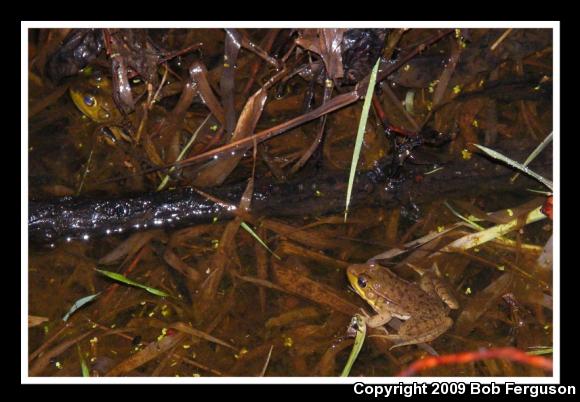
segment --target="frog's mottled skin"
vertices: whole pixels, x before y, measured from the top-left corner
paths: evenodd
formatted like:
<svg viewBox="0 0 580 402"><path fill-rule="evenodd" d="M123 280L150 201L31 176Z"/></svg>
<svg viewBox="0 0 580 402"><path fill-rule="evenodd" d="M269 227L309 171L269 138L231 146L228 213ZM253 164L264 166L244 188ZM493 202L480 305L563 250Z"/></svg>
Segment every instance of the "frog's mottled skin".
<svg viewBox="0 0 580 402"><path fill-rule="evenodd" d="M78 81L70 90L70 94L73 101L79 110L94 121L101 124L112 124L120 122L122 119L121 113L113 102L112 93L112 82L101 74L95 73L86 79Z"/></svg>
<svg viewBox="0 0 580 402"><path fill-rule="evenodd" d="M350 265L347 269L347 276L355 291L370 304L377 314L367 320L367 325L374 327L382 326L395 317L405 321L399 329L398 334L384 336L394 342L396 347L431 341L449 329L453 323L452 319L447 316L449 309L435 290L436 286L429 280L430 276L422 276L421 286L402 279L386 268L374 263ZM457 308L456 302L451 302L448 307Z"/></svg>
<svg viewBox="0 0 580 402"><path fill-rule="evenodd" d="M124 117L114 103L112 95L112 82L101 73L97 71L82 80L77 81L70 89L71 98L79 110L86 116L108 130L100 130L108 144L113 145L118 141L123 140L128 142L132 142L132 138L125 131L131 132L132 123Z"/></svg>

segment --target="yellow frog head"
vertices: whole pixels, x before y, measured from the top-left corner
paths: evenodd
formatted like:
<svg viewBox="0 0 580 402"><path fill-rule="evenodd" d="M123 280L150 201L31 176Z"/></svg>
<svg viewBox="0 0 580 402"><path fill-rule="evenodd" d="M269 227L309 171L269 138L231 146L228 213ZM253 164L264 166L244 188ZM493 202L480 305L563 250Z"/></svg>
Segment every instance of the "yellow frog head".
<svg viewBox="0 0 580 402"><path fill-rule="evenodd" d="M113 100L112 95L112 82L99 71L95 71L86 73L86 79L81 79L70 88L70 94L74 103L81 112L95 122L102 124L109 124L120 121L122 117Z"/></svg>

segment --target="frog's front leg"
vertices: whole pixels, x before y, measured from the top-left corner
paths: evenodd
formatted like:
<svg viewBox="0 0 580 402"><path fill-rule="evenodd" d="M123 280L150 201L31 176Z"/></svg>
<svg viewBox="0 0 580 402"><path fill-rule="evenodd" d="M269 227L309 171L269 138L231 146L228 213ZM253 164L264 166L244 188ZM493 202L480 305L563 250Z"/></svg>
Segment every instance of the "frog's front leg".
<svg viewBox="0 0 580 402"><path fill-rule="evenodd" d="M380 331L387 335L390 333L388 331L383 325L387 322L393 317L389 317L384 316L387 314L378 314L372 317L362 308L360 308L360 311L363 316L364 321L366 326L373 329ZM385 320L385 323L381 323L382 320Z"/></svg>
<svg viewBox="0 0 580 402"><path fill-rule="evenodd" d="M376 328L384 325L387 323L393 318L390 312L384 311L373 316L369 317L366 318L366 322L368 327L372 328Z"/></svg>

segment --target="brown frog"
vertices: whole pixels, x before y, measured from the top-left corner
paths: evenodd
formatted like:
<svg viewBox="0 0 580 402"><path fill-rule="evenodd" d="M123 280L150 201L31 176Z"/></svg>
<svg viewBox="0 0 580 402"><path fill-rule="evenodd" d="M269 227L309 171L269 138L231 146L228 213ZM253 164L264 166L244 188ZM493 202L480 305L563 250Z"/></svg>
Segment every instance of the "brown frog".
<svg viewBox="0 0 580 402"><path fill-rule="evenodd" d="M441 279L432 272L428 271L423 273L419 284L409 282L396 275L389 269L372 262L365 264L357 264L347 267L347 276L355 291L370 304L377 314L367 318L367 325L372 328L378 327L387 323L394 317L405 321L399 329L398 334L393 334L381 336L394 342L396 347L432 341L450 328L454 322L448 316L449 308L458 309L458 304L450 291L442 285Z"/></svg>

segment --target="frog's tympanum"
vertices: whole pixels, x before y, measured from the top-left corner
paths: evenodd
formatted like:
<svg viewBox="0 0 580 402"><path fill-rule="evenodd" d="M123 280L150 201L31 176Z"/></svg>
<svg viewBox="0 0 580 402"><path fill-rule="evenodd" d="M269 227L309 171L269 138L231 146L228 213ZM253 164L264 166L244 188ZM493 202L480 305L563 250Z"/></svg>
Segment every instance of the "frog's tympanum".
<svg viewBox="0 0 580 402"><path fill-rule="evenodd" d="M398 334L385 335L384 337L394 342L396 347L432 341L450 328L454 322L447 315L450 308L458 308L458 304L449 291L443 288L440 281L435 281L434 275L423 275L419 284L409 282L399 277L387 268L374 263L350 265L347 270L347 276L355 291L370 304L377 314L367 319L367 325L372 328L381 326L387 323L394 317L405 321L399 329Z"/></svg>

